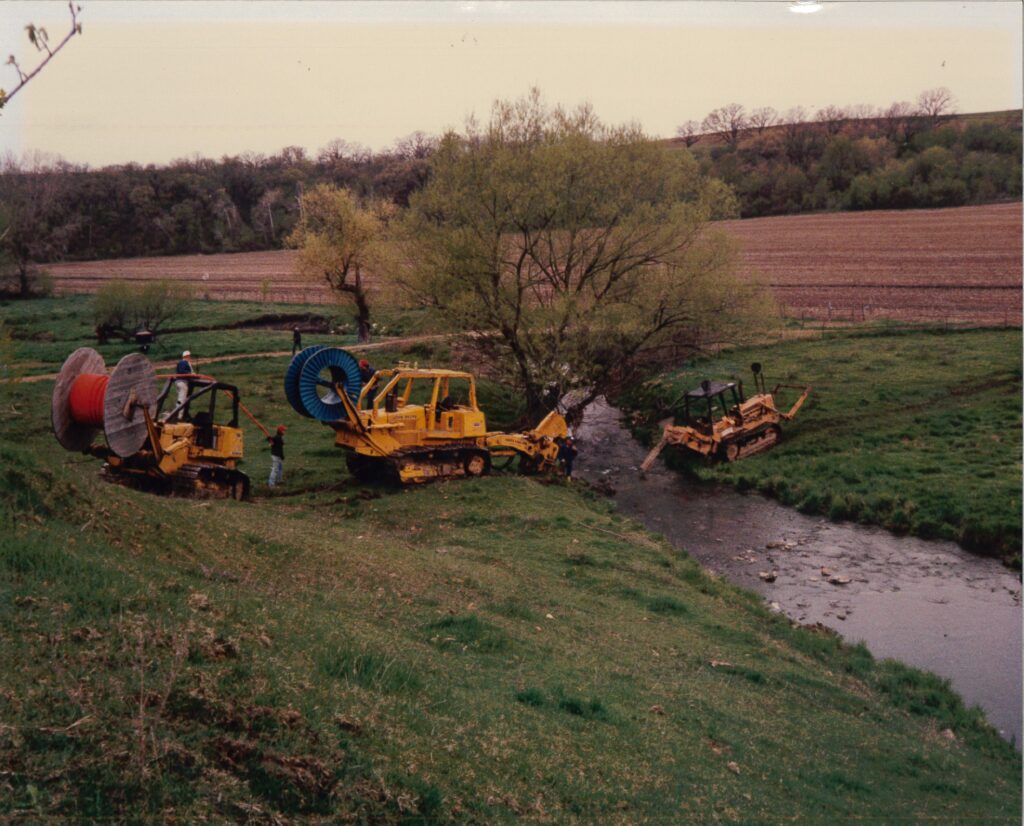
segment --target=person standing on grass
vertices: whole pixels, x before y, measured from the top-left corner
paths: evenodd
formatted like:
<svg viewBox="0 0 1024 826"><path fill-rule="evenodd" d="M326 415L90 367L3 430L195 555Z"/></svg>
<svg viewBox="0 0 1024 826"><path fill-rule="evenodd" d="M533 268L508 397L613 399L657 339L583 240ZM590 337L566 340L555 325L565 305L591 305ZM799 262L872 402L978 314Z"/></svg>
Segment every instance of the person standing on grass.
<svg viewBox="0 0 1024 826"><path fill-rule="evenodd" d="M283 480L283 463L284 459L283 436L286 430L285 425L277 425L276 434L272 437L268 435L267 438L271 445L271 469L268 481L268 487L272 488Z"/></svg>
<svg viewBox="0 0 1024 826"><path fill-rule="evenodd" d="M562 465L567 479L572 480L573 464L578 452L572 437L567 437L560 443L558 454L558 459Z"/></svg>
<svg viewBox="0 0 1024 826"><path fill-rule="evenodd" d="M301 333L297 325L293 330L293 342L292 355L294 356L297 351L302 349L302 340Z"/></svg>
<svg viewBox="0 0 1024 826"><path fill-rule="evenodd" d="M191 354L189 350L184 350L181 359L178 363L176 369L176 375L181 376L185 376L195 373L189 360ZM188 381L185 379L179 379L175 382L177 393L177 405L180 406L184 403L188 396Z"/></svg>

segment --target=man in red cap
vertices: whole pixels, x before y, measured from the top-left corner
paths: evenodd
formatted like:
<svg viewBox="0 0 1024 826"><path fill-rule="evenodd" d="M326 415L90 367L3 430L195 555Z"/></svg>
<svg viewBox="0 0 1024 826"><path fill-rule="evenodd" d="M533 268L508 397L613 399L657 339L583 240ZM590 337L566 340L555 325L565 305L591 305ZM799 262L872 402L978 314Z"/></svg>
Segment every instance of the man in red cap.
<svg viewBox="0 0 1024 826"><path fill-rule="evenodd" d="M275 436L266 436L271 445L271 469L268 481L268 486L272 488L283 479L283 463L284 459L283 444L283 435L287 429L284 425L278 425Z"/></svg>
<svg viewBox="0 0 1024 826"><path fill-rule="evenodd" d="M359 370L362 381L364 385L372 378L376 371L365 358L359 361Z"/></svg>

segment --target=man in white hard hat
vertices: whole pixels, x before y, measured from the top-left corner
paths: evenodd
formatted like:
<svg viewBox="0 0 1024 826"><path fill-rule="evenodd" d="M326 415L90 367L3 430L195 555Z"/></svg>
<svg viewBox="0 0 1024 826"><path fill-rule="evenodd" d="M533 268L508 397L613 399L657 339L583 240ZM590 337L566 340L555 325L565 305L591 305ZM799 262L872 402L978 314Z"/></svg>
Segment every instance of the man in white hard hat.
<svg viewBox="0 0 1024 826"><path fill-rule="evenodd" d="M181 359L178 363L176 370L176 375L182 376L195 373L189 360L191 354L189 350L184 350ZM188 397L188 380L180 379L175 382L177 391L177 406L182 405Z"/></svg>

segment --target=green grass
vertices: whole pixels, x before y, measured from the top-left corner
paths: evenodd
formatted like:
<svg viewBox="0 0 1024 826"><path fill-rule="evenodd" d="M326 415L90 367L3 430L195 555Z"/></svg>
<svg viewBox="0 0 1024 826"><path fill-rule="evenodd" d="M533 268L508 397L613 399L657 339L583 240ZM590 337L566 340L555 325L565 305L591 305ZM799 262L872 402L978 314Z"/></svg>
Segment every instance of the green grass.
<svg viewBox="0 0 1024 826"><path fill-rule="evenodd" d="M289 322L276 323L280 329L230 327L239 322L260 320L272 316L307 315L325 319L337 333L305 333L303 345L326 343L342 346L356 342L349 306L343 305L316 305L192 300L180 315L169 324L169 331L160 335L148 354L155 360L176 360L186 348L197 358L290 350L293 342ZM10 354L4 352L0 359L14 358L21 375L54 372L74 348L86 345L98 350L110 366L127 353L138 352L135 344L115 341L101 346L95 342L91 295L25 300L0 301L0 334L5 333L11 337ZM422 313L413 310L388 307L374 314L378 321L375 333L382 336L404 336L429 331Z"/></svg>
<svg viewBox="0 0 1024 826"><path fill-rule="evenodd" d="M1021 333L1013 329L869 335L836 332L823 339L788 342L754 350L735 351L691 365L682 371L651 381L623 401L626 406L652 422L660 418L680 393L706 377L738 377L751 389L749 362L763 362L770 387L775 382L805 382L815 386L811 397L792 423L783 424L783 443L771 451L736 463L709 467L687 461L670 449L663 454L669 463L745 490L756 490L800 509L835 519L877 524L897 532L956 541L971 550L1020 563L1021 536ZM793 390L782 397L784 410L794 399Z"/></svg>
<svg viewBox="0 0 1024 826"><path fill-rule="evenodd" d="M0 425L0 779L0 817L31 821L315 819L370 822L707 822L711 821L828 823L853 819L1019 822L1020 755L940 680L791 624L614 511L607 502L563 484L505 475L398 490L353 485L327 428L290 412L279 389L286 358L225 363L217 377L238 384L265 421L289 423L284 488L270 496L263 485L270 454L250 428L246 464L256 483L253 503L161 498L102 483L94 459L62 451L49 433L48 383L3 386L5 416Z"/></svg>

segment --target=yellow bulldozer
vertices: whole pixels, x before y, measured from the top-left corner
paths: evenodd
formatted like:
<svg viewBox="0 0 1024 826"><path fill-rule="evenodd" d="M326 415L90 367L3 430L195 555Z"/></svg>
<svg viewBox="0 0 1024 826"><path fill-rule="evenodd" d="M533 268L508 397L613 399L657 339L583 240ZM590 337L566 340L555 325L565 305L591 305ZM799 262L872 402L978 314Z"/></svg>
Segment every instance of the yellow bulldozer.
<svg viewBox="0 0 1024 826"><path fill-rule="evenodd" d="M113 481L154 492L241 499L249 496L250 480L238 467L244 456L244 438L238 423L240 401L238 389L207 376L158 376L148 359L140 353L126 355L108 375L102 356L92 348L79 348L66 359L55 384L51 404L51 421L56 438L66 449L85 452L104 460L104 475ZM170 399L171 391L178 381L186 384L183 402ZM217 405L221 393L229 399L227 414ZM106 444L94 444L98 431L103 431Z"/></svg>
<svg viewBox="0 0 1024 826"><path fill-rule="evenodd" d="M524 472L548 472L556 469L560 440L568 434L565 419L556 412L549 413L535 429L520 433L487 432L485 413L478 407L475 378L471 373L406 365L376 371L366 380L355 357L341 348L309 347L294 356L285 377L285 394L298 414L318 420L335 431L335 445L345 450L348 469L360 481L382 480L406 484L458 477L478 477L490 472L494 458L518 459Z"/></svg>
<svg viewBox="0 0 1024 826"><path fill-rule="evenodd" d="M721 382L703 381L699 387L684 394L682 398L682 424L672 423L665 426L660 440L651 450L640 466L640 472L645 473L652 467L659 454L666 446L675 445L707 460L732 462L770 449L781 439L781 421L791 421L809 396L812 388L804 385L779 384L769 393L766 388L761 365L755 362L751 367L757 392L749 398L745 398L742 382ZM799 397L787 412L781 412L776 405L776 398L782 388L801 390Z"/></svg>

